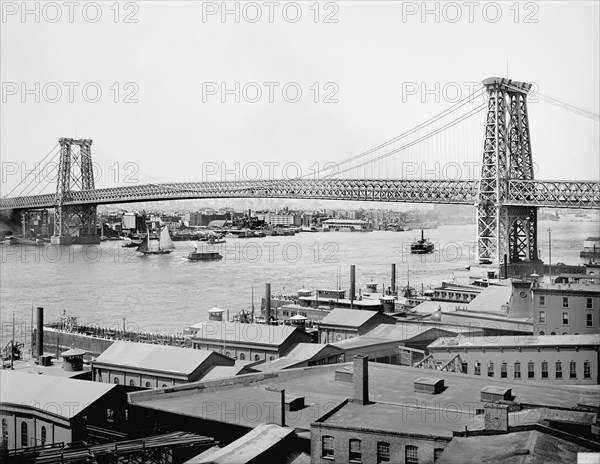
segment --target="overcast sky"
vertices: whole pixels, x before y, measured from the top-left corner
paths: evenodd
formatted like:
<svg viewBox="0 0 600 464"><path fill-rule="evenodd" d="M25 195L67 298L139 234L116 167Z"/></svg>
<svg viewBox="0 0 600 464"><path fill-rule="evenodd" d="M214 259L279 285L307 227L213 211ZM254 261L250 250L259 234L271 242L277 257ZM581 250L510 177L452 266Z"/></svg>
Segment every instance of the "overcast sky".
<svg viewBox="0 0 600 464"><path fill-rule="evenodd" d="M451 106L458 91L464 98L483 78L508 74L511 79L533 82L541 93L599 113L599 2L429 2L424 16L421 2L255 2L227 2L230 13L222 17L222 2L122 2L76 2L72 5L28 2L29 13L23 15L22 2L2 2L1 51L2 110L0 147L3 165L2 196L15 186L23 169L31 169L62 137L93 138L92 157L103 168L97 185L132 183L219 180L224 167L252 177L253 171L242 171L244 163L257 163L267 176L270 162L276 178L286 163L298 163L305 175L318 163L337 162L380 144ZM599 179L599 123L537 100L529 105L533 153L539 179ZM452 147L440 146L448 160L480 158L483 116L477 115L473 132L456 134ZM223 93L222 82L233 93ZM465 136L465 144L458 145L461 134Z"/></svg>

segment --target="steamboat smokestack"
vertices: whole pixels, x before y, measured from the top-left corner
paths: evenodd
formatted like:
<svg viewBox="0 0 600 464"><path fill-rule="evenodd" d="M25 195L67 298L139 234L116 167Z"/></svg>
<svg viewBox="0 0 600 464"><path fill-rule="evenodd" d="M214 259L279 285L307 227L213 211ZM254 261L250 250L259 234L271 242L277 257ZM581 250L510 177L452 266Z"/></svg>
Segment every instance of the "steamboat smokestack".
<svg viewBox="0 0 600 464"><path fill-rule="evenodd" d="M350 294L351 306L354 301L356 297L355 294L355 265L351 265L350 268Z"/></svg>
<svg viewBox="0 0 600 464"><path fill-rule="evenodd" d="M36 330L37 334L36 353L38 361L40 363L40 358L43 354L43 335L44 315L43 311L44 311L42 307L37 307L37 326Z"/></svg>
<svg viewBox="0 0 600 464"><path fill-rule="evenodd" d="M396 292L396 267L395 263L392 263L391 266L391 292L394 293Z"/></svg>
<svg viewBox="0 0 600 464"><path fill-rule="evenodd" d="M270 322L271 312L271 284L266 282L265 287L265 319L267 324L271 323Z"/></svg>

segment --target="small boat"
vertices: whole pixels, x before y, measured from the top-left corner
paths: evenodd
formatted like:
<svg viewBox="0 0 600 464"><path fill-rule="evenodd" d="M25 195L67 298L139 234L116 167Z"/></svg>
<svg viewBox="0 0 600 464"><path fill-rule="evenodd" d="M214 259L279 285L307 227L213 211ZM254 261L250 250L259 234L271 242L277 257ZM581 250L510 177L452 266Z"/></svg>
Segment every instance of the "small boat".
<svg viewBox="0 0 600 464"><path fill-rule="evenodd" d="M164 226L161 231L158 240L151 240L150 233L149 229L145 240L137 247L136 251L140 252L146 255L153 254L168 254L172 252L175 247L174 246L170 236L168 228Z"/></svg>
<svg viewBox="0 0 600 464"><path fill-rule="evenodd" d="M411 253L420 254L430 253L434 251L434 246L433 242L429 241L430 240L424 238L424 232L422 228L421 235L421 239L416 241L411 244Z"/></svg>
<svg viewBox="0 0 600 464"><path fill-rule="evenodd" d="M226 240L224 239L213 236L210 236L206 241L206 243L211 244L221 244L226 242Z"/></svg>

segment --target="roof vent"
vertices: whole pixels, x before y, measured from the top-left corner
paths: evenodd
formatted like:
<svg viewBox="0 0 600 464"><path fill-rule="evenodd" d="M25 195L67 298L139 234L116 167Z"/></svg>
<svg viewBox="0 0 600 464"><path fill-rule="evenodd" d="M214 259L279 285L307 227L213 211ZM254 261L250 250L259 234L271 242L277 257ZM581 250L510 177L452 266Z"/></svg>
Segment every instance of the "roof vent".
<svg viewBox="0 0 600 464"><path fill-rule="evenodd" d="M493 386L485 386L481 391L481 402L486 402L491 403L501 401L510 401L513 399L512 394L512 389L508 388Z"/></svg>
<svg viewBox="0 0 600 464"><path fill-rule="evenodd" d="M420 377L414 381L414 392L426 393L434 395L441 393L445 390L444 379L442 378Z"/></svg>

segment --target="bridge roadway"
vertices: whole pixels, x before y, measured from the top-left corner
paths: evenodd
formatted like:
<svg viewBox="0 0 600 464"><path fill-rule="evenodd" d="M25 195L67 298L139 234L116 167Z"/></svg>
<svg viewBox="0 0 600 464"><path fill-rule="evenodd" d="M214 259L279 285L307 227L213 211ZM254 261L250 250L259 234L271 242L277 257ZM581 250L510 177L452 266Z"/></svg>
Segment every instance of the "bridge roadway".
<svg viewBox="0 0 600 464"><path fill-rule="evenodd" d="M63 199L63 205L96 205L184 199L227 198L275 198L341 200L474 205L477 201L479 180L404 180L382 179L290 179L286 180L273 180L148 184L69 192ZM507 197L501 204L508 205L571 208L600 208L600 182L582 181L555 181L509 180L506 187ZM38 195L0 199L0 210L20 210L55 207L56 194Z"/></svg>

